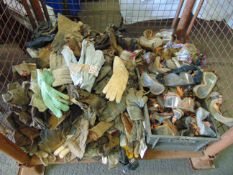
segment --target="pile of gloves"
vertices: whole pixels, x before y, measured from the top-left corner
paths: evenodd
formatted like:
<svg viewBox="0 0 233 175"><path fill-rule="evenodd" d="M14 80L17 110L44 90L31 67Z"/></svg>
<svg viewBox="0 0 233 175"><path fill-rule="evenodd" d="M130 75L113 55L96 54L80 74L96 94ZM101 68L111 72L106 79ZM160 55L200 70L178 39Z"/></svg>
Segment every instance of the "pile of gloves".
<svg viewBox="0 0 233 175"><path fill-rule="evenodd" d="M10 136L14 142L31 155L37 155L45 165L58 159L70 161L76 158L80 160L94 158L100 160L111 168L115 167L120 164L130 170L136 169L138 165L137 158L143 158L147 148L145 141L145 128L143 124L146 118L143 112L144 107L148 105L151 128L154 134L163 135L203 136L215 137L216 133L211 120L211 116L224 123L233 124L232 120L222 116L219 107L222 98L219 93L211 93L217 81L217 76L212 72L203 72L204 56L200 54L194 45L189 43L183 44L173 39L171 31L164 31L157 33L151 30L146 30L141 37L137 38L124 37L116 26L108 26L104 33L97 32L82 22L75 22L62 15L58 15L58 21L55 27L48 24L41 24L33 35L33 40L27 43L27 51L31 58L25 62L13 66L14 77L19 80L8 84L6 93L2 94L2 98L9 106L12 111L5 116L5 126L0 125L0 129L6 136ZM202 106L202 99L210 99L209 110Z"/></svg>

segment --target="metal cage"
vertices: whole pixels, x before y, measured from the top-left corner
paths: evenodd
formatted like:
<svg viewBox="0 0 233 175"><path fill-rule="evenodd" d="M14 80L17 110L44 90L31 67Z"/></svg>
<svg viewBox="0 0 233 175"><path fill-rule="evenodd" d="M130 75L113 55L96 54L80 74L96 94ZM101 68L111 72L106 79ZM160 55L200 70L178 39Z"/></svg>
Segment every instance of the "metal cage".
<svg viewBox="0 0 233 175"><path fill-rule="evenodd" d="M127 35L133 37L140 36L144 30L150 28L157 31L161 29L171 29L175 24L173 19L179 17L179 12L183 11L182 5L189 2L182 0L80 0L65 0L67 1L58 0L0 0L0 89L0 93L4 92L7 84L13 81L11 66L20 63L29 57L25 51L25 43L30 40L32 32L40 22L47 20L53 21L58 13L62 13L71 18L81 20L97 30L103 31L108 24L113 24L124 27L128 31ZM217 88L223 94L224 102L222 109L224 115L233 116L233 110L232 106L233 90L232 76L233 72L233 32L233 1L229 0L216 1L198 0L195 3L196 10L193 10L193 15L195 18L186 19L191 23L187 31L190 41L194 43L207 57L207 68L215 71L219 78ZM0 105L1 119L7 109L0 98L1 103ZM225 127L218 123L218 127L223 133ZM217 17L222 15L222 19Z"/></svg>

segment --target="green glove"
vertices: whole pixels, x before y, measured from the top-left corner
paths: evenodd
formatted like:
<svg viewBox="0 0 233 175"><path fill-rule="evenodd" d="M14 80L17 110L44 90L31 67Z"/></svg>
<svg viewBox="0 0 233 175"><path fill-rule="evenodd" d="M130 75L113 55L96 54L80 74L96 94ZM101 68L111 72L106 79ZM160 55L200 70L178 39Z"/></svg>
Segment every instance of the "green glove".
<svg viewBox="0 0 233 175"><path fill-rule="evenodd" d="M49 108L56 117L60 118L62 117L62 113L61 110L64 111L64 112L69 110L68 102L69 96L62 93L51 87L53 82L54 82L54 79L51 72L50 71L45 69L43 70L37 69L37 78L38 84L41 90L41 94L45 105Z"/></svg>
<svg viewBox="0 0 233 175"><path fill-rule="evenodd" d="M142 90L140 90L138 91L130 87L129 92L126 97L126 99L127 111L129 115L131 120L135 121L136 120L142 120L143 118L143 116L141 108L143 108L146 103L148 99L146 95L145 97Z"/></svg>

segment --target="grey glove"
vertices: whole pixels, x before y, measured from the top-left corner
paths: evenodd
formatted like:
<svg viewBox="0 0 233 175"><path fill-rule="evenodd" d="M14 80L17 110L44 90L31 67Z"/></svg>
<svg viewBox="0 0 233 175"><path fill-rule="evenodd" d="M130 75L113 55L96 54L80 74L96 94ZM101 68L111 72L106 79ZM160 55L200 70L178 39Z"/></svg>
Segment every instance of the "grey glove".
<svg viewBox="0 0 233 175"><path fill-rule="evenodd" d="M93 43L89 43L85 40L83 40L82 45L81 57L80 58L78 62L77 62L75 57L72 51L68 46L64 46L64 48L62 51L63 56L64 56L66 63L70 70L71 77L73 81L74 85L76 85L80 86L80 88L84 89L90 92L92 88L96 78L98 75L101 68L104 63L104 57L103 52L99 50L95 50Z"/></svg>
<svg viewBox="0 0 233 175"><path fill-rule="evenodd" d="M136 90L132 88L128 90L130 91L126 97L127 112L129 113L130 119L134 121L137 120L141 120L143 119L143 115L141 109L142 108L143 108L148 99L147 97L143 95L143 91L136 91Z"/></svg>

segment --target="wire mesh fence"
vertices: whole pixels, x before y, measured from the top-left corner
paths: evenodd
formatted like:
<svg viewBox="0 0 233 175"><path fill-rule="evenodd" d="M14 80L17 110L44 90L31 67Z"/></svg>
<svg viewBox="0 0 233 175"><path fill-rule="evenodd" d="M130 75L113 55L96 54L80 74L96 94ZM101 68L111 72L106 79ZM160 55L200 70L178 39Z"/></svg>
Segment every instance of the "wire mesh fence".
<svg viewBox="0 0 233 175"><path fill-rule="evenodd" d="M224 116L233 117L233 99L233 81L232 77L233 71L233 7L233 1L226 0L222 1L216 1L216 3L205 1L199 14L199 17L196 21L191 32L191 39L195 44L202 52L206 54L207 62L207 69L214 71L217 75L219 79L217 85L216 90L220 92L223 96L224 101L222 105L221 110ZM225 130L222 124L217 124L224 132ZM208 17L208 20L204 20L202 19Z"/></svg>
<svg viewBox="0 0 233 175"><path fill-rule="evenodd" d="M12 1L8 0L6 1L0 0L0 94L6 90L7 84L13 81L12 69L12 65L18 64L22 62L27 56L24 51L25 47L25 42L30 38L31 32L26 26L31 26L28 22L28 17L27 19L26 14L22 5L16 1ZM3 126L7 127L6 121L2 120L4 115L8 111L8 107L3 101L0 96L0 121Z"/></svg>
<svg viewBox="0 0 233 175"><path fill-rule="evenodd" d="M17 13L23 11L23 9L22 5L13 1L8 1L8 3L4 3L4 1L0 0L0 15L1 13L0 22L0 44L1 42L0 49L0 92L2 92L5 88L7 84L8 83L12 81L12 73L11 69L12 65L19 63L24 59L25 59L25 54L23 51L25 43L28 39L30 37L30 33L31 33L23 24L19 22L20 20L21 15L23 15L26 19L25 13L21 14Z"/></svg>
<svg viewBox="0 0 233 175"><path fill-rule="evenodd" d="M126 0L93 0L73 1L67 1L65 4L63 1L59 1L45 0L46 4L52 7L55 13L54 14L49 12L51 16L56 15L58 13L62 13L72 18L78 18L84 21L92 27L100 31L104 31L104 30L108 24L114 24L118 26L122 24L129 30L131 35L134 36L140 35L142 31L148 28L160 29L163 28L171 28L172 19L174 18L179 2L179 0L171 0L159 1L151 0L146 2L139 0L132 1Z"/></svg>

